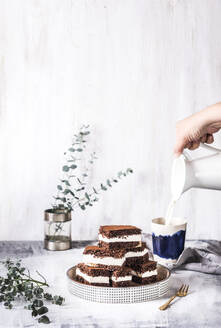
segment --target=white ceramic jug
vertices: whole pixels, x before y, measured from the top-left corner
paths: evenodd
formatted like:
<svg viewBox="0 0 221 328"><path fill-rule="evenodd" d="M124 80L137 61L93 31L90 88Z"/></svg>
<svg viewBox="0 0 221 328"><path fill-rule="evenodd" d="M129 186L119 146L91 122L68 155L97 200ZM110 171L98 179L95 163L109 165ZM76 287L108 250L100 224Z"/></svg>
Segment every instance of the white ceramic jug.
<svg viewBox="0 0 221 328"><path fill-rule="evenodd" d="M173 161L171 180L171 188L172 196L174 200L178 200L182 193L186 191L191 188L201 188L208 189L221 190L221 150L201 143L200 146L210 152L210 155L201 157L196 159L192 159L189 154L185 152Z"/></svg>

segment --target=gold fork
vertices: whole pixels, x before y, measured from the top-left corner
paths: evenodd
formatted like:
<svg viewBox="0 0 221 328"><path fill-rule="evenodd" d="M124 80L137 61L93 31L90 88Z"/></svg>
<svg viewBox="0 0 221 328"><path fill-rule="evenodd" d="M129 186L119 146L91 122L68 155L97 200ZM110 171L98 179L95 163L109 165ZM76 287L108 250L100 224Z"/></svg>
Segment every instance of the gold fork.
<svg viewBox="0 0 221 328"><path fill-rule="evenodd" d="M159 307L160 310L165 310L173 300L177 297L183 297L187 295L189 287L189 285L184 285L186 284L182 285L175 295L170 298L166 303Z"/></svg>

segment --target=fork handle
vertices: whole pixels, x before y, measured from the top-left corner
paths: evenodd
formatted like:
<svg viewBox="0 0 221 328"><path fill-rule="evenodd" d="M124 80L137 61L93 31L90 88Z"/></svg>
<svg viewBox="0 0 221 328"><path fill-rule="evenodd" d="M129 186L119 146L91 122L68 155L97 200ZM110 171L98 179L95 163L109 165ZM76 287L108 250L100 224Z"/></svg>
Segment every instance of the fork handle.
<svg viewBox="0 0 221 328"><path fill-rule="evenodd" d="M176 294L170 298L166 303L159 307L160 310L165 310L169 305L175 298L176 297L178 296Z"/></svg>

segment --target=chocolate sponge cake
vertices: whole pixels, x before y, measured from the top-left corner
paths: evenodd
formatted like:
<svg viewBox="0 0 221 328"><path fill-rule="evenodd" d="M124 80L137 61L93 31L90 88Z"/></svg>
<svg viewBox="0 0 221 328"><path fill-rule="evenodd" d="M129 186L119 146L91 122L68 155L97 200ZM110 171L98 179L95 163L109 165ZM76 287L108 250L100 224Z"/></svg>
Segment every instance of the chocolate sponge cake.
<svg viewBox="0 0 221 328"><path fill-rule="evenodd" d="M145 242L142 242L141 235L141 229L130 225L106 225L99 228L99 240L98 245L84 247L83 256L83 261L76 266L76 280L82 283L96 286L115 287L126 287L147 284L157 281L157 262L149 260L149 253Z"/></svg>
<svg viewBox="0 0 221 328"><path fill-rule="evenodd" d="M102 247L96 246L88 246L84 249L83 256L83 262L86 264L93 266L108 266L109 270L116 268L120 266L124 266L126 261L126 256L125 258L126 250L124 249L107 249Z"/></svg>
<svg viewBox="0 0 221 328"><path fill-rule="evenodd" d="M141 229L138 228L134 226L128 225L108 225L104 226L100 226L98 240L99 238L99 246L102 247L110 249L114 249L118 248L118 249L135 247L141 245Z"/></svg>
<svg viewBox="0 0 221 328"><path fill-rule="evenodd" d="M110 276L111 272L106 268L102 267L92 267L87 265L83 263L79 263L77 266L76 271L76 276L78 280L79 281L88 284L96 286L110 286Z"/></svg>
<svg viewBox="0 0 221 328"><path fill-rule="evenodd" d="M132 278L131 269L127 267L122 267L118 269L113 271L111 276L112 286L115 287L124 287L133 286Z"/></svg>
<svg viewBox="0 0 221 328"><path fill-rule="evenodd" d="M157 262L153 261L148 261L138 266L137 264L134 269L132 265L132 276L133 274L132 280L137 283L147 284L150 283L155 282L157 277Z"/></svg>
<svg viewBox="0 0 221 328"><path fill-rule="evenodd" d="M141 246L133 247L127 250L126 255L126 264L128 267L132 266L137 267L135 266L140 265L148 261L149 257L148 250L145 242L142 242Z"/></svg>

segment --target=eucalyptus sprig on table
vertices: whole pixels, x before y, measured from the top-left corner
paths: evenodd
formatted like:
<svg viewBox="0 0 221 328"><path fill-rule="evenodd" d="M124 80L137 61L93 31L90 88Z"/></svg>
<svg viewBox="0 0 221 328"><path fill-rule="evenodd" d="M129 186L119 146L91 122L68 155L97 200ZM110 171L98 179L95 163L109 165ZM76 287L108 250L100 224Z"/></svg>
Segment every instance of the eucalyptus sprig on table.
<svg viewBox="0 0 221 328"><path fill-rule="evenodd" d="M91 153L86 161L80 155L86 148L87 139L90 133L89 126L83 125L80 130L78 134L74 135L74 137L71 146L64 154L66 157L66 163L62 166L63 173L63 177L58 185L57 184L58 193L56 197L54 197L56 203L53 205L53 209L63 209L73 211L76 207L80 207L80 209L85 210L89 206L93 206L93 204L99 200L99 195L98 197L100 191L106 191L110 188L122 178L133 172L131 168L118 172L117 177L107 179L105 183L100 183L99 187L93 187L88 189L87 185L87 181L89 176L89 166L93 164L97 157L95 152ZM83 169L77 164L81 161L84 161L86 163Z"/></svg>
<svg viewBox="0 0 221 328"><path fill-rule="evenodd" d="M28 304L24 307L29 310L31 310L32 317L37 317L39 323L49 324L50 322L49 318L45 315L48 311L48 309L43 302L50 302L53 304L62 305L64 301L64 298L60 296L53 296L45 291L44 288L49 286L45 278L37 271L35 272L40 276L42 280L37 280L32 278L28 269L21 265L21 260L15 261L8 259L0 262L4 265L7 270L5 278L0 276L0 302L8 309L12 309L13 305L16 300L22 300Z"/></svg>

